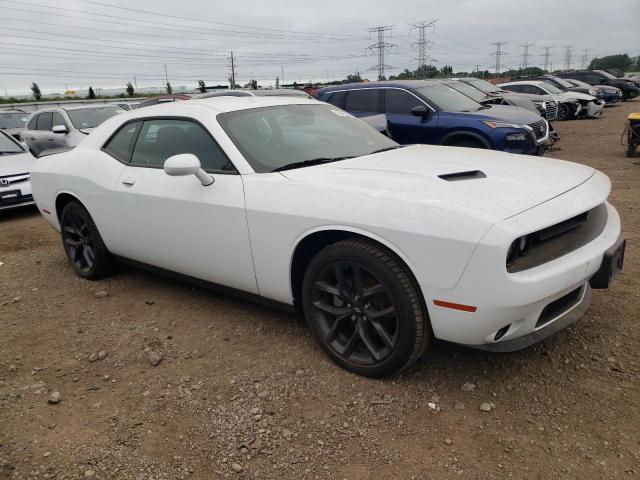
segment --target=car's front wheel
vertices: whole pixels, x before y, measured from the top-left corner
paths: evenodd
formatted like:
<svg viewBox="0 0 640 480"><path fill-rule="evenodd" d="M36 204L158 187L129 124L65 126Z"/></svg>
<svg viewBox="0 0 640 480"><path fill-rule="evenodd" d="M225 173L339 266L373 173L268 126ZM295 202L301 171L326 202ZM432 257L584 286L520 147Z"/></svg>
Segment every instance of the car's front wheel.
<svg viewBox="0 0 640 480"><path fill-rule="evenodd" d="M571 110L569 106L565 104L559 104L558 109L558 120L568 120L572 118L572 114Z"/></svg>
<svg viewBox="0 0 640 480"><path fill-rule="evenodd" d="M113 260L104 244L96 226L86 209L79 202L71 201L63 208L60 218L61 234L64 250L72 266L78 275L86 279L95 280L108 276L112 272Z"/></svg>
<svg viewBox="0 0 640 480"><path fill-rule="evenodd" d="M365 376L380 377L396 373L410 365L426 350L430 335L429 321L416 285L405 265L392 254L372 243L357 239L351 239L338 242L325 248L314 257L306 271L303 283L303 306L307 323L323 349L334 361L346 369Z"/></svg>

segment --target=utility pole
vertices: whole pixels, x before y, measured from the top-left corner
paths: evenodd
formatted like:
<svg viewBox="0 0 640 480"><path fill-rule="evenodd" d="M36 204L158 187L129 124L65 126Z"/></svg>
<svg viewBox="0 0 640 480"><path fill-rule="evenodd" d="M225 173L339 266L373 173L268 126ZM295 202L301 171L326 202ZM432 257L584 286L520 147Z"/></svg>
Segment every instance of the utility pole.
<svg viewBox="0 0 640 480"><path fill-rule="evenodd" d="M429 29L434 30L437 19L429 22L425 21L422 21L410 24L410 33L414 30L418 30L418 41L413 43L412 42L412 47L418 51L418 55L417 59L419 68L425 66L427 58L426 54L426 50L432 46L433 42L426 40L426 30Z"/></svg>
<svg viewBox="0 0 640 480"><path fill-rule="evenodd" d="M522 60L523 60L522 64L522 68L525 72L527 70L529 66L529 62L528 61L530 56L529 49L531 47L535 45L534 43L526 43L524 44L519 44L523 49Z"/></svg>
<svg viewBox="0 0 640 480"><path fill-rule="evenodd" d="M235 58L232 50L230 53L229 61L230 59L230 79L231 89L235 89L236 81L236 77Z"/></svg>
<svg viewBox="0 0 640 480"><path fill-rule="evenodd" d="M571 67L572 57L574 49L574 45L566 45L565 47L564 45L565 51L564 62L566 71L571 69Z"/></svg>
<svg viewBox="0 0 640 480"><path fill-rule="evenodd" d="M376 33L378 39L376 43L367 47L366 50L378 56L378 64L375 66L370 68L369 70L378 70L378 78L379 80L385 77L385 69L391 67L385 64L385 53L390 53L392 48L396 46L396 45L385 42L385 32L391 32L393 26L379 26L368 29L370 33Z"/></svg>
<svg viewBox="0 0 640 480"><path fill-rule="evenodd" d="M502 64L501 63L501 59L502 55L506 55L509 53L503 51L502 48L507 45L508 42L503 41L500 41L489 44L496 46L496 51L490 55L495 55L496 59L495 68L495 73L499 75L501 68Z"/></svg>
<svg viewBox="0 0 640 480"><path fill-rule="evenodd" d="M588 67L589 59L589 53L591 49L585 49L583 50L583 54L581 57L581 65L582 69L586 69Z"/></svg>
<svg viewBox="0 0 640 480"><path fill-rule="evenodd" d="M169 84L167 68L166 64L164 64L165 78L165 87Z"/></svg>
<svg viewBox="0 0 640 480"><path fill-rule="evenodd" d="M550 60L551 54L551 50L554 46L547 46L543 47L545 51L541 56L545 57L544 58L544 70L549 71L550 71L550 64L551 66Z"/></svg>
<svg viewBox="0 0 640 480"><path fill-rule="evenodd" d="M281 66L282 81L283 87L285 84L285 79L283 66Z"/></svg>

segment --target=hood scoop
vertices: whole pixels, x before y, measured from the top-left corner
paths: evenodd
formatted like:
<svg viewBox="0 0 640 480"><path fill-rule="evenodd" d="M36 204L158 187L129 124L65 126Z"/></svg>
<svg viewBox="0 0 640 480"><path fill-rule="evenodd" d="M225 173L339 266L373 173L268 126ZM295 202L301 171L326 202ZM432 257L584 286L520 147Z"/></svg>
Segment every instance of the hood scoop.
<svg viewBox="0 0 640 480"><path fill-rule="evenodd" d="M458 181L478 179L482 178L486 178L486 174L479 170L468 171L458 172L440 175L438 177L444 180L452 182L453 181Z"/></svg>

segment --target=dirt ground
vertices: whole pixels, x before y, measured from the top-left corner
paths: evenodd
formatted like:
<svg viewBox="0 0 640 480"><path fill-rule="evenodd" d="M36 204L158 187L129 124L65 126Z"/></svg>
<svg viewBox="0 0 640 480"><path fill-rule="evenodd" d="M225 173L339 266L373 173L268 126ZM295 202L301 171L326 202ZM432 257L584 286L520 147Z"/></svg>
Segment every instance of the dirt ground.
<svg viewBox="0 0 640 480"><path fill-rule="evenodd" d="M329 361L312 340L303 323L294 316L130 268L105 281L91 282L76 277L68 265L57 235L33 209L0 216L0 478L179 479L183 478L374 479L467 479L636 478L640 477L640 214L640 165L625 157L619 141L627 113L640 110L640 100L606 109L603 118L555 124L562 137L558 150L547 155L592 165L609 175L613 183L612 203L619 209L628 243L625 269L610 291L595 291L591 309L578 323L533 347L513 354L489 354L436 341L419 363L400 376L384 380L368 380L342 370ZM60 403L47 403L53 391L61 392ZM488 412L478 408L487 401L493 407Z"/></svg>

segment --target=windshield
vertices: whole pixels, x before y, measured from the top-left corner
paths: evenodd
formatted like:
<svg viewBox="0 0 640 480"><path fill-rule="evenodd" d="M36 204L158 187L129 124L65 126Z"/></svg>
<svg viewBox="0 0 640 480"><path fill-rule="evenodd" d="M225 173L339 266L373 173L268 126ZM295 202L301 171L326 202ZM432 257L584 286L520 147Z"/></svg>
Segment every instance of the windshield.
<svg viewBox="0 0 640 480"><path fill-rule="evenodd" d="M600 70L595 71L606 78L611 79L616 79L618 78L608 72Z"/></svg>
<svg viewBox="0 0 640 480"><path fill-rule="evenodd" d="M0 155L12 154L17 153L22 153L25 151L21 147L6 134L0 131Z"/></svg>
<svg viewBox="0 0 640 480"><path fill-rule="evenodd" d="M320 159L342 159L367 155L382 149L397 147L396 143L366 124L347 113L332 106L304 104L302 105L283 105L235 111L221 114L217 118L222 127L256 172L261 173L271 172L294 163Z"/></svg>
<svg viewBox="0 0 640 480"><path fill-rule="evenodd" d="M0 112L0 129L17 128L22 128L25 124L29 114L18 112L4 113Z"/></svg>
<svg viewBox="0 0 640 480"><path fill-rule="evenodd" d="M575 86L580 87L588 88L592 88L592 86L582 81L573 79L571 79L567 81L569 82Z"/></svg>
<svg viewBox="0 0 640 480"><path fill-rule="evenodd" d="M552 94L561 94L563 93L562 90L561 90L554 86L548 83L544 82L543 81L543 85L540 86L547 91Z"/></svg>
<svg viewBox="0 0 640 480"><path fill-rule="evenodd" d="M125 112L126 111L117 106L103 106L105 107L100 107L72 110L67 110L67 113L74 127L78 129L93 128L98 126L109 118L117 114Z"/></svg>
<svg viewBox="0 0 640 480"><path fill-rule="evenodd" d="M431 85L412 89L420 94L442 111L453 112L474 112L484 108L480 104L467 96L448 86L439 84Z"/></svg>
<svg viewBox="0 0 640 480"><path fill-rule="evenodd" d="M571 83L570 84L567 80L557 77L553 77L553 81L554 81L559 84L564 88L571 88L573 87Z"/></svg>
<svg viewBox="0 0 640 480"><path fill-rule="evenodd" d="M473 100L477 102L481 102L491 98L476 88L468 84L459 81L455 81L447 85L469 97Z"/></svg>
<svg viewBox="0 0 640 480"><path fill-rule="evenodd" d="M465 82L480 90L485 93L497 93L501 92L501 89L487 81L479 79L466 79Z"/></svg>

